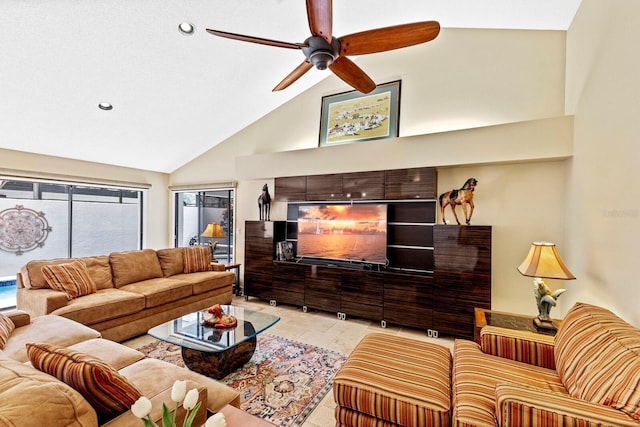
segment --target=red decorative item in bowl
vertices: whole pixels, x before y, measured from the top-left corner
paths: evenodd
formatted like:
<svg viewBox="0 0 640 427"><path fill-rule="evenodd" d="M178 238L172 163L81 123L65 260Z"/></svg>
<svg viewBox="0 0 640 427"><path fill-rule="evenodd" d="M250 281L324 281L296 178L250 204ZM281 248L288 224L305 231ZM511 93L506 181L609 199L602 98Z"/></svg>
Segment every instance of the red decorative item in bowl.
<svg viewBox="0 0 640 427"><path fill-rule="evenodd" d="M214 325L215 328L229 328L237 326L237 319L233 316L224 314Z"/></svg>
<svg viewBox="0 0 640 427"><path fill-rule="evenodd" d="M231 328L237 326L237 320L234 315L225 314L220 304L215 304L215 305L207 309L207 313L212 315L210 317L206 317L203 321L204 325L213 327L221 329L226 328Z"/></svg>

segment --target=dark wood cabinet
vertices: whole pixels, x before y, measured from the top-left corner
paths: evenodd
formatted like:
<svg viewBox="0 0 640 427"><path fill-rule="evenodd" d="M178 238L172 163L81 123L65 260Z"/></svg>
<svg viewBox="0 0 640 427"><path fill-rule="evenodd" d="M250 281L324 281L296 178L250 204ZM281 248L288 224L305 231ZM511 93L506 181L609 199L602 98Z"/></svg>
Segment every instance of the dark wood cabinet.
<svg viewBox="0 0 640 427"><path fill-rule="evenodd" d="M435 168L425 167L419 168L392 170L385 171L385 198L389 200L398 199L437 199L437 173Z"/></svg>
<svg viewBox="0 0 640 427"><path fill-rule="evenodd" d="M433 309L432 277L422 275L418 276L409 274L395 273L384 275L384 321L391 324L404 325L424 329L433 329L432 315Z"/></svg>
<svg viewBox="0 0 640 427"><path fill-rule="evenodd" d="M245 234L244 291L245 295L250 295L269 300L274 299L273 286L272 282L273 274L273 261L275 257L276 249L276 242L284 240L285 234L285 221L245 221Z"/></svg>
<svg viewBox="0 0 640 427"><path fill-rule="evenodd" d="M380 200L384 199L384 193L385 175L384 171L373 171L371 172L348 173L343 175L342 191L346 199L351 200Z"/></svg>
<svg viewBox="0 0 640 427"><path fill-rule="evenodd" d="M313 201L321 201L344 200L345 198L343 194L343 178L342 174L328 174L326 175L314 175L306 177L306 200Z"/></svg>
<svg viewBox="0 0 640 427"><path fill-rule="evenodd" d="M334 312L339 312L340 308L341 273L339 269L331 267L311 265L305 269L305 307Z"/></svg>
<svg viewBox="0 0 640 427"><path fill-rule="evenodd" d="M394 200L437 199L437 170L431 167L405 169L316 175L275 178L274 199L278 201L292 202L297 201L328 201L351 200Z"/></svg>
<svg viewBox="0 0 640 427"><path fill-rule="evenodd" d="M300 306L304 306L305 294L305 271L306 267L304 265L288 262L283 262L275 261L273 265L272 296L276 303L282 303Z"/></svg>
<svg viewBox="0 0 640 427"><path fill-rule="evenodd" d="M306 176L296 176L294 177L289 177L275 178L274 200L284 202L306 200Z"/></svg>
<svg viewBox="0 0 640 427"><path fill-rule="evenodd" d="M384 273L369 271L353 270L343 269L341 276L340 303L340 312L347 317L351 316L379 321L383 319Z"/></svg>
<svg viewBox="0 0 640 427"><path fill-rule="evenodd" d="M478 276L480 280L473 284L466 283L462 276L440 275L437 268L433 276L428 274L396 271L372 271L336 266L318 265L272 260L271 277L263 271L257 272L245 269L245 295L276 302L301 306L305 310L312 309L336 313L341 318L355 317L379 321L383 323L413 327L432 333L468 338L473 336L474 307L490 308L490 280L483 274Z"/></svg>
<svg viewBox="0 0 640 427"><path fill-rule="evenodd" d="M454 335L473 339L474 307L491 309L491 262L492 230L491 226L467 226L439 225L434 227L434 299L439 302L434 306L433 319L434 329L438 330L447 331Z"/></svg>

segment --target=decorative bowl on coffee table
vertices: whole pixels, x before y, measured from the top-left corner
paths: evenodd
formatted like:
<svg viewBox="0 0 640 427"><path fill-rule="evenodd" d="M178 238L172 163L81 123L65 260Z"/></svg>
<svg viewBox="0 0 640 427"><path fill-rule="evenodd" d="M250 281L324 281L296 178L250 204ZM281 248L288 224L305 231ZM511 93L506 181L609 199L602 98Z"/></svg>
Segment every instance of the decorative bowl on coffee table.
<svg viewBox="0 0 640 427"><path fill-rule="evenodd" d="M181 347L184 363L189 369L216 379L220 379L239 368L249 361L253 355L257 344L257 335L272 326L279 321L279 317L271 314L228 305L222 305L225 315L233 316L237 321L237 325L229 327L217 328L206 323L204 319L210 319L212 315L205 310L188 314L155 327L148 331L149 335L161 340Z"/></svg>

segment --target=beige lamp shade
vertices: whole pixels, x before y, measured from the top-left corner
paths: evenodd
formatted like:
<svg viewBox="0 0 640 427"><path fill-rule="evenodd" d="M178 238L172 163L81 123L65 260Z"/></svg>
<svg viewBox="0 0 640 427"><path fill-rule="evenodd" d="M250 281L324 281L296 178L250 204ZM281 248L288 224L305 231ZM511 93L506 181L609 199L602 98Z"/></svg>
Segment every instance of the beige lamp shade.
<svg viewBox="0 0 640 427"><path fill-rule="evenodd" d="M201 235L201 237L208 238L222 238L226 237L219 223L209 223L204 231Z"/></svg>
<svg viewBox="0 0 640 427"><path fill-rule="evenodd" d="M554 243L544 242L533 242L526 258L518 268L519 271L522 275L531 277L569 280L576 279L566 266L559 254Z"/></svg>

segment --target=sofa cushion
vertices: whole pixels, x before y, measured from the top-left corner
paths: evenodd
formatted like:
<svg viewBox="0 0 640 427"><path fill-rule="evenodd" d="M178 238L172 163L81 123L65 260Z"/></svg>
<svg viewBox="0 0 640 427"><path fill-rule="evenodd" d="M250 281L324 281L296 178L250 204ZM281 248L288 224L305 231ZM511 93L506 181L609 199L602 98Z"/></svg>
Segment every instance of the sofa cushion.
<svg viewBox="0 0 640 427"><path fill-rule="evenodd" d="M23 310L14 309L12 310L7 310L2 313L12 321L16 328L30 324L30 317L29 313Z"/></svg>
<svg viewBox="0 0 640 427"><path fill-rule="evenodd" d="M114 285L119 288L130 283L138 282L153 278L159 278L163 277L162 269L155 251L150 249L146 250L110 253L109 257Z"/></svg>
<svg viewBox="0 0 640 427"><path fill-rule="evenodd" d="M482 352L479 345L474 342L456 339L454 343L452 385L452 425L495 426L496 402L495 391L497 384L518 384L524 387L529 387L568 396L567 392L554 370L535 366L486 354Z"/></svg>
<svg viewBox="0 0 640 427"><path fill-rule="evenodd" d="M183 273L190 273L206 271L210 271L211 257L211 248L207 246L194 246L183 248L184 254L184 264Z"/></svg>
<svg viewBox="0 0 640 427"><path fill-rule="evenodd" d="M184 267L184 259L183 255L184 253L183 248L169 248L167 249L161 249L156 251L164 276L165 277L169 277L174 275L183 273Z"/></svg>
<svg viewBox="0 0 640 427"><path fill-rule="evenodd" d="M50 260L40 260L30 261L21 268L21 275L23 279L23 284L26 289L45 289L50 287L47 283L42 272L42 267L46 265L54 265L72 262L77 259L62 258ZM100 289L113 286L111 279L111 269L108 256L98 256L94 257L79 258L85 262L89 275L93 280L96 285L97 289Z"/></svg>
<svg viewBox="0 0 640 427"><path fill-rule="evenodd" d="M0 313L0 350L3 349L11 334L15 328L15 325L11 319L4 315L5 314Z"/></svg>
<svg viewBox="0 0 640 427"><path fill-rule="evenodd" d="M191 283L194 295L200 294L217 289L229 288L235 282L235 273L228 271L206 271L204 272L200 272L185 274L179 274L172 277L172 279L182 280Z"/></svg>
<svg viewBox="0 0 640 427"><path fill-rule="evenodd" d="M85 262L89 275L93 280L98 290L113 288L112 274L108 256L104 255L105 256L86 257L80 259Z"/></svg>
<svg viewBox="0 0 640 427"><path fill-rule="evenodd" d="M141 396L140 391L124 377L107 364L94 357L72 350L44 343L28 343L27 348L28 356L33 366L39 370L55 377L77 390L93 407L101 419L110 418L130 409L131 405Z"/></svg>
<svg viewBox="0 0 640 427"><path fill-rule="evenodd" d="M70 319L85 325L91 325L111 319L122 317L130 314L139 312L145 308L145 301L144 296L134 293L119 289L112 288L100 290L93 294L89 295L69 301L66 305L50 313Z"/></svg>
<svg viewBox="0 0 640 427"><path fill-rule="evenodd" d="M65 292L69 300L96 292L96 285L88 274L86 266L84 262L80 260L76 260L69 263L65 263L53 265L46 265L42 267L42 272L49 287L55 290Z"/></svg>
<svg viewBox="0 0 640 427"><path fill-rule="evenodd" d="M110 340L99 338L95 338L81 342L68 347L69 349L95 357L106 363L116 371L130 365L144 358L144 354L136 350Z"/></svg>
<svg viewBox="0 0 640 427"><path fill-rule="evenodd" d="M182 299L192 295L192 285L188 282L171 278L157 278L138 282L123 286L121 290L137 294L144 296L146 308L156 307L164 304Z"/></svg>
<svg viewBox="0 0 640 427"><path fill-rule="evenodd" d="M559 376L572 396L576 398L613 407L627 413L636 420L640 420L640 346L640 331L622 320L607 309L582 303L576 303L568 313L556 336L556 364Z"/></svg>
<svg viewBox="0 0 640 427"><path fill-rule="evenodd" d="M77 391L55 378L39 371L31 366L11 359L0 352L0 426L38 427L51 425L70 426L97 426L98 421L95 411L89 404Z"/></svg>
<svg viewBox="0 0 640 427"><path fill-rule="evenodd" d="M26 344L33 341L50 343L65 347L87 340L100 337L100 333L84 325L56 315L45 315L32 318L29 325L16 328L2 351L9 357L21 363L28 361L28 357L26 351Z"/></svg>
<svg viewBox="0 0 640 427"><path fill-rule="evenodd" d="M45 289L50 288L42 272L42 267L46 265L52 265L72 262L75 259L64 258L48 260L40 260L30 261L20 269L23 277L23 283L25 288L30 289Z"/></svg>

